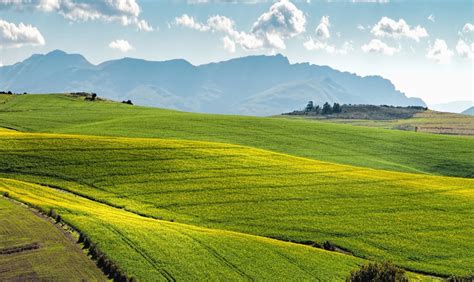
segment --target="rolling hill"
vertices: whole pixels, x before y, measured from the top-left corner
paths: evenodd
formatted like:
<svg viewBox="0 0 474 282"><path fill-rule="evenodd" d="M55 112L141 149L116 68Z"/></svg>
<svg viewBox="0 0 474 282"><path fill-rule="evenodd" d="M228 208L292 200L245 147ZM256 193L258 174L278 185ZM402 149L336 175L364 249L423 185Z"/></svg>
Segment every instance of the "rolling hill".
<svg viewBox="0 0 474 282"><path fill-rule="evenodd" d="M322 250L307 246L284 242L256 236L221 230L216 230L144 217L130 212L46 187L8 179L0 179L0 191L8 191L13 197L47 210L51 208L56 209L67 223L81 230L96 242L100 248L130 276L143 281L210 280L250 280L271 279L277 276L283 279L296 279L343 280L350 271L364 260L341 254Z"/></svg>
<svg viewBox="0 0 474 282"><path fill-rule="evenodd" d="M7 192L13 198L45 210L54 209L65 222L83 232L126 273L141 280L186 280L205 277L212 280L268 280L274 278L305 280L343 280L351 270L368 260L388 260L408 270L442 277L471 274L474 262L473 227L473 161L474 143L471 137L437 135L335 124L314 121L189 113L129 105L108 101L85 101L83 96L56 95L0 95L0 128L0 181L0 192ZM328 240L345 254L326 251L306 245L320 246ZM417 279L436 279L409 273Z"/></svg>
<svg viewBox="0 0 474 282"><path fill-rule="evenodd" d="M0 89L18 92L41 93L91 91L97 93L101 96L116 100L131 99L135 104L164 107L197 112L257 115L267 115L290 111L300 106L301 102L311 100L321 104L327 101L343 103L409 105L424 105L423 101L417 98L408 98L394 87L390 81L378 76L361 77L350 73L337 71L326 66L311 65L306 63L292 64L283 55L267 56L250 56L217 63L195 66L184 60L174 60L157 62L128 58L104 62L98 65L91 64L82 55L70 54L57 50L44 55L35 55L15 65L0 67Z"/></svg>
<svg viewBox="0 0 474 282"><path fill-rule="evenodd" d="M113 214L112 209L145 222L159 220L158 224L178 228L183 224L216 230L227 230L286 241L323 243L328 240L358 257L379 260L389 260L407 269L446 276L450 274L468 275L474 262L472 239L474 181L469 179L420 175L366 169L299 158L246 147L216 143L158 139L82 136L76 135L19 133L12 131L1 131L0 146L2 150L1 173L0 190L9 192L14 198L46 208L54 208L65 219L80 217L101 217L101 223L71 221L72 225L88 233L104 234L102 225L109 226L114 219L109 217L106 225L104 216ZM134 241L149 239L146 233L134 234L138 221L125 227ZM156 241L156 247L165 253L175 250L169 245ZM192 260L178 267L184 275L196 262ZM69 207L67 197L75 200L83 208ZM63 200L52 200L49 195L59 195ZM101 205L110 209L100 216ZM234 246L242 251L254 253L248 248ZM164 237L160 240L172 244L173 239ZM134 266L132 273L138 275L140 270ZM117 214L118 222L127 221ZM71 192L70 197L59 190ZM168 259L185 256L176 254ZM143 227L149 233L153 227ZM130 260L136 261L133 255L129 255Z"/></svg>
<svg viewBox="0 0 474 282"><path fill-rule="evenodd" d="M425 134L369 128L302 120L289 120L278 118L263 118L238 116L198 114L126 105L113 102L85 102L83 98L61 95L0 95L10 100L0 105L0 126L7 127L23 131L137 137L154 137L221 142L249 146L312 159L379 169L453 176L473 177L474 165L471 157L474 152L473 138Z"/></svg>

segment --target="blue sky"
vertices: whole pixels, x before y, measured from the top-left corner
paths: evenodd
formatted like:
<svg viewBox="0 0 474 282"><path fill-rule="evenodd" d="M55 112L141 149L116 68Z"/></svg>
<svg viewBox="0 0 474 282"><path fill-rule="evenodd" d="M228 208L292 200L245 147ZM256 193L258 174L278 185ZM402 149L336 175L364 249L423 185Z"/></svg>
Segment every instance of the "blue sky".
<svg viewBox="0 0 474 282"><path fill-rule="evenodd" d="M473 1L315 1L292 1L288 0L270 1L224 1L200 0L178 1L122 0L0 0L0 64L9 65L24 59L35 53L44 53L56 49L82 54L93 63L97 63L126 56L155 60L183 58L195 64L200 64L249 55L281 53L289 58L291 62L309 62L363 75L376 74L392 80L398 89L410 96L420 97L430 104L459 100L473 100L474 14Z"/></svg>

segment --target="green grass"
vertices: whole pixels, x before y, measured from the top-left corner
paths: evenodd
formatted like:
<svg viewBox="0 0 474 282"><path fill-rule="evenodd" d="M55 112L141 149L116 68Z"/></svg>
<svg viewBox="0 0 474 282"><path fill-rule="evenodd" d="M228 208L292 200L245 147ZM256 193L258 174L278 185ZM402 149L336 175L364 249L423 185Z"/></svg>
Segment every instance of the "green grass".
<svg viewBox="0 0 474 282"><path fill-rule="evenodd" d="M473 177L474 163L472 156L474 152L474 139L469 137L447 136L369 128L304 120L197 114L125 105L111 102L86 102L78 98L61 95L20 95L5 104L0 104L0 126L35 132L67 133L135 137L154 137L223 142L255 147L308 158L371 168L452 176Z"/></svg>
<svg viewBox="0 0 474 282"><path fill-rule="evenodd" d="M95 281L106 280L106 278L75 242L45 218L41 218L25 207L20 206L0 196L0 251L9 248L31 246L38 243L39 248L33 248L9 254L0 254L0 281Z"/></svg>
<svg viewBox="0 0 474 282"><path fill-rule="evenodd" d="M364 261L350 256L306 246L249 235L226 231L209 229L142 217L132 213L49 188L18 181L0 178L0 191L8 191L11 196L46 210L54 208L66 222L78 228L88 235L98 246L130 276L136 277L141 281L157 281L174 279L185 281L239 281L243 280L292 281L312 280L335 281L344 280L352 270Z"/></svg>
<svg viewBox="0 0 474 282"><path fill-rule="evenodd" d="M311 240L320 243L328 240L349 250L357 256L379 260L389 260L408 269L444 275L455 274L462 275L471 273L474 262L474 180L469 179L391 172L335 164L300 158L252 148L215 143L157 139L124 138L22 133L4 130L0 135L0 173L7 177L61 188L141 214L214 229L223 229L293 241Z"/></svg>

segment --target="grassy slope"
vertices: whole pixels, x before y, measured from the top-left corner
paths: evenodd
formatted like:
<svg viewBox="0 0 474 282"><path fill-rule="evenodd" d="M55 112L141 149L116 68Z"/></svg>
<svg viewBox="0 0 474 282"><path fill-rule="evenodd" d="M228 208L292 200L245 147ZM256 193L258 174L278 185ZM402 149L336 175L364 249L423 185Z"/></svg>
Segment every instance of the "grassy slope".
<svg viewBox="0 0 474 282"><path fill-rule="evenodd" d="M392 129L398 129L411 131L415 131L415 127L417 127L418 132L424 132L441 134L464 135L474 135L474 117L460 114L431 111L425 111L427 112L418 113L412 118L393 120L372 120L350 119L318 119L318 121L325 122L346 124L381 128ZM280 116L286 118L297 118L299 117ZM311 117L307 117L307 119L311 119Z"/></svg>
<svg viewBox="0 0 474 282"><path fill-rule="evenodd" d="M474 235L474 180L380 171L308 160L251 148L214 143L153 139L70 136L58 134L28 134L3 130L0 135L1 171L4 176L60 187L145 214L191 224L293 240L313 240L321 243L328 240L348 249L358 256L377 259L388 259L407 268L441 274L468 274L474 262L474 245L471 239Z"/></svg>
<svg viewBox="0 0 474 282"><path fill-rule="evenodd" d="M180 280L234 281L255 279L260 280L317 280L331 281L344 279L350 271L358 266L363 260L354 257L301 245L227 231L214 230L142 217L132 213L49 188L13 180L0 178L0 191L7 191L14 197L47 210L51 208L55 208L65 221L86 233L114 261L127 273L144 281L154 281L175 279Z"/></svg>
<svg viewBox="0 0 474 282"><path fill-rule="evenodd" d="M5 104L0 104L0 125L26 131L140 137L152 137L173 138L222 142L250 146L320 160L360 166L409 172L422 172L434 174L468 177L473 177L474 163L472 156L474 152L474 142L472 138L434 135L409 132L394 131L309 121L233 116L196 114L124 105L110 102L85 102L76 98L59 95L25 95L16 97Z"/></svg>
<svg viewBox="0 0 474 282"><path fill-rule="evenodd" d="M77 245L67 238L64 233L57 228L50 222L37 216L30 211L5 199L0 196L0 250L6 248L18 246L23 246L34 243L39 243L40 248L11 254L0 254L0 281L39 280L44 281L70 281L74 280L78 281L82 280L91 281L106 280L106 278L102 273Z"/></svg>

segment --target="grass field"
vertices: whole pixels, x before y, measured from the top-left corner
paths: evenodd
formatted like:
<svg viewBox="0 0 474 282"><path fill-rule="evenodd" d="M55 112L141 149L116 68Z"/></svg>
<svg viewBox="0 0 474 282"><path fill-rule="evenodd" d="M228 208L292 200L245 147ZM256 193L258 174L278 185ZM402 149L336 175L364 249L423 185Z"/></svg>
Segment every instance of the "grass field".
<svg viewBox="0 0 474 282"><path fill-rule="evenodd" d="M78 98L61 95L19 95L4 104L0 104L0 126L33 132L68 133L133 137L154 137L221 142L250 146L317 160L381 169L452 176L473 177L474 165L472 158L474 151L473 139L469 137L447 136L380 129L302 120L197 114L125 105L112 102L86 102Z"/></svg>
<svg viewBox="0 0 474 282"><path fill-rule="evenodd" d="M474 136L474 116L464 115L460 114L431 111L425 111L427 112L416 113L412 118L392 120L378 120L356 119L330 119L318 118L317 121L324 122L345 124L389 129L393 129L409 131L415 131L420 132L440 134L459 135ZM280 116L286 118L296 118L289 116ZM304 118L310 119L313 117L305 117Z"/></svg>
<svg viewBox="0 0 474 282"><path fill-rule="evenodd" d="M101 281L105 281L106 277L102 273L75 242L45 218L41 218L25 207L20 206L0 196L0 281Z"/></svg>
<svg viewBox="0 0 474 282"><path fill-rule="evenodd" d="M361 259L333 252L329 252L311 247L254 236L219 230L214 230L142 217L132 213L49 188L7 179L0 179L0 191L8 191L11 196L45 209L55 208L66 222L82 230L126 272L142 281L179 280L217 280L222 281L259 280L343 280L350 271L362 263Z"/></svg>
<svg viewBox="0 0 474 282"><path fill-rule="evenodd" d="M471 273L474 262L474 186L474 180L469 179L390 172L335 164L300 158L252 148L215 143L157 139L121 138L48 134L31 134L5 130L0 133L1 171L2 176L60 188L141 214L214 229L223 229L286 240L301 241L309 240L321 243L328 240L360 257L381 260L390 260L405 268L442 275Z"/></svg>

